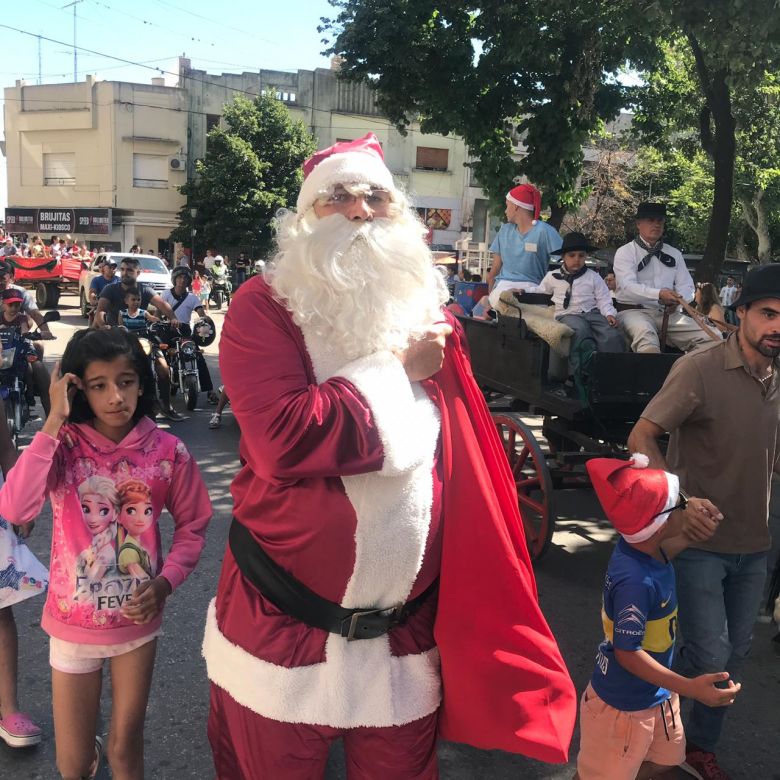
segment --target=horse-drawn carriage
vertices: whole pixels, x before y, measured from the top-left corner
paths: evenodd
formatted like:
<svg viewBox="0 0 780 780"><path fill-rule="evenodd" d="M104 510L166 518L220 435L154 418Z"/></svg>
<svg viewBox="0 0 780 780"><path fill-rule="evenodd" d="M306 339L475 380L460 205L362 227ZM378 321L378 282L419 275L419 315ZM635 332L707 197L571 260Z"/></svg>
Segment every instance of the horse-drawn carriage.
<svg viewBox="0 0 780 780"><path fill-rule="evenodd" d="M531 330L528 323L534 319L526 304L517 308L519 316L498 315L495 321L459 317L468 339L474 376L487 398L514 476L530 554L535 560L547 550L555 528L555 493L557 489L590 486L584 463L592 457L620 457L626 454L625 446L629 432L651 398L661 387L678 354L593 353L588 356L574 394L564 392L556 378L556 363L561 363L561 358L544 338ZM522 414L543 416L542 442L522 418Z"/></svg>

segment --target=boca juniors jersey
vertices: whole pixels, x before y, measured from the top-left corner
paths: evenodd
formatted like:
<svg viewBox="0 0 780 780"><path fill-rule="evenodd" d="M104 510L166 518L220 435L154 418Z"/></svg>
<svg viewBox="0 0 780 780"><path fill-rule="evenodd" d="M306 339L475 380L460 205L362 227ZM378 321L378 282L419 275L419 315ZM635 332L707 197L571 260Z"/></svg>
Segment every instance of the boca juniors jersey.
<svg viewBox="0 0 780 780"><path fill-rule="evenodd" d="M611 706L623 711L636 711L656 706L669 697L669 691L639 679L620 665L615 656L615 649L630 651L644 650L661 665L671 668L677 623L677 602L674 571L671 563L659 561L633 547L620 538L610 560L604 586L602 616L605 638L599 647L591 683L598 696Z"/></svg>

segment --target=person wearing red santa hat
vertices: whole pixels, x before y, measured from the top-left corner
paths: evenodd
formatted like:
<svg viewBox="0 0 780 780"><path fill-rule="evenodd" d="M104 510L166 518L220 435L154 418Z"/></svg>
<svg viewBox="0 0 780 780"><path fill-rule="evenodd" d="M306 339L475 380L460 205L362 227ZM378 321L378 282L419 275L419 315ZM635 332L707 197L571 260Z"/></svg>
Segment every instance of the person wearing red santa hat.
<svg viewBox="0 0 780 780"><path fill-rule="evenodd" d="M492 265L487 277L490 294L490 302L493 307L497 306L501 293L506 290L529 290L539 285L547 272L551 254L559 250L563 241L557 230L540 218L541 204L541 194L537 188L528 182L516 186L507 193L505 214L507 221L499 230L490 248L492 255Z"/></svg>
<svg viewBox="0 0 780 780"><path fill-rule="evenodd" d="M657 776L686 761L685 737L680 714L679 695L689 697L715 707L731 705L742 686L731 681L727 671L687 678L671 671L677 622L677 602L674 570L670 560L696 540L711 537L722 518L712 504L699 498L713 513L704 526L687 523L686 510L689 499L680 489L678 476L663 470L648 468L649 457L635 453L630 461L602 458L588 460L587 467L595 491L608 518L621 536L610 560L604 586L602 613L605 637L598 650L591 680L581 699L580 729L581 737L575 780L643 780Z"/></svg>
<svg viewBox="0 0 780 780"><path fill-rule="evenodd" d="M330 742L342 736L349 778L437 778L436 737L522 753L547 761L565 761L576 714L576 696L560 652L539 607L511 473L485 403L471 375L462 334L454 318L441 308L448 295L424 239L425 229L394 182L375 135L336 144L307 160L296 210L279 217L278 254L266 273L240 286L225 320L220 348L220 368L241 432L241 470L233 481L234 515L215 601L209 607L203 649L212 690L208 732L218 778L229 780L317 778L324 774Z"/></svg>

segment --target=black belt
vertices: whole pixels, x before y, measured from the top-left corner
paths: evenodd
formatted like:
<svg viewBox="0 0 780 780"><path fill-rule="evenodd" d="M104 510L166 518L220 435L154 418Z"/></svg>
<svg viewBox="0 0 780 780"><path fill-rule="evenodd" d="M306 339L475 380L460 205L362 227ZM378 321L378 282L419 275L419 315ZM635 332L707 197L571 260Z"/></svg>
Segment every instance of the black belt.
<svg viewBox="0 0 780 780"><path fill-rule="evenodd" d="M614 305L618 312L629 310L639 310L644 308L642 304L637 304L623 303L615 300Z"/></svg>
<svg viewBox="0 0 780 780"><path fill-rule="evenodd" d="M229 533L229 546L241 573L261 594L287 615L309 626L340 635L348 640L369 639L384 635L396 626L403 624L438 588L438 577L415 599L388 609L365 608L347 609L318 595L277 564L254 538L246 527L234 518Z"/></svg>

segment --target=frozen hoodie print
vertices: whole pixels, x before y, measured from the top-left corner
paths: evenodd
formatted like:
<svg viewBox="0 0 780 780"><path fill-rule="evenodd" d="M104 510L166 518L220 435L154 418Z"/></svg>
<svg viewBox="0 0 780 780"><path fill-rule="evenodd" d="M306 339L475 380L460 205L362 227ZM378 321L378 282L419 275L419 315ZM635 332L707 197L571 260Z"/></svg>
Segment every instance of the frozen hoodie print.
<svg viewBox="0 0 780 780"><path fill-rule="evenodd" d="M49 635L75 643L112 644L131 641L157 631L163 615L142 626L123 618L119 610L140 583L162 574L175 590L193 570L204 547L206 527L213 511L199 469L181 441L144 416L119 444L112 442L88 424L65 424L56 439L40 431L10 471L0 494L0 514L18 526L37 517L48 493L52 503L53 523L49 589L41 625ZM175 529L169 554L163 561L158 520L164 507L174 518Z"/></svg>

